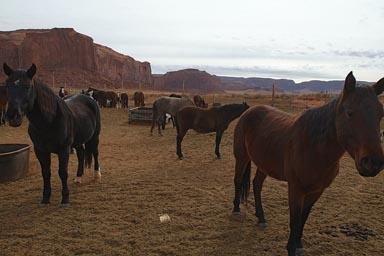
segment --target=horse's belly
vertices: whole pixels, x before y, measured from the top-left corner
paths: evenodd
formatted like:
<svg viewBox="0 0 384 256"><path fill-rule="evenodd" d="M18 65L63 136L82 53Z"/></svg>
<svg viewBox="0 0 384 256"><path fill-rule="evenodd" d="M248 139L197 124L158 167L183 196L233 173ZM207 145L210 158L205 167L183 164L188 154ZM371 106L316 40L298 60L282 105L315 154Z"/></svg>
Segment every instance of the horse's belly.
<svg viewBox="0 0 384 256"><path fill-rule="evenodd" d="M278 143L273 139L261 140L255 139L252 143L248 145L248 153L255 165L263 171L267 175L276 179L286 181L287 179L284 173L284 150L280 147L284 147Z"/></svg>

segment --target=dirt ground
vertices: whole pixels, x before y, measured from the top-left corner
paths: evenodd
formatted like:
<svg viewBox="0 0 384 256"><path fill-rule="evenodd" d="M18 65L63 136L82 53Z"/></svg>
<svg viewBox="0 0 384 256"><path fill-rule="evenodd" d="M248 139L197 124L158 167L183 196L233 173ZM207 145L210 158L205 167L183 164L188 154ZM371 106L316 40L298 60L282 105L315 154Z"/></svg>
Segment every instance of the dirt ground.
<svg viewBox="0 0 384 256"><path fill-rule="evenodd" d="M168 125L162 138L156 134L149 136L150 125L127 124L128 111L121 109L102 109L102 128L100 148L100 162L102 170L102 183L93 183L93 172L88 170L85 174L85 181L82 185L74 184L76 157L72 154L69 167L70 208L64 209L60 208L61 184L57 172L57 156L52 159L52 191L51 206L42 209L39 205L42 194L42 179L39 165L31 148L29 175L19 181L0 184L0 255L286 255L285 248L289 232L289 222L287 198L287 184L268 177L265 183L263 193L264 206L268 227L264 230L258 229L253 203L247 207L242 205L240 215L232 216L234 158L232 152L234 121L224 135L221 144L222 160L216 160L214 152L215 134L198 134L190 130L183 141L184 160L178 161L175 152L175 129ZM306 255L384 255L384 173L372 179L360 177L351 158L346 154L341 161L340 174L315 205L305 227L303 240ZM0 127L0 143L31 143L27 133L27 119L20 128ZM241 102L245 96L227 95L207 101ZM168 214L171 221L161 223L159 217L163 214ZM264 99L247 97L251 105ZM253 165L252 174L256 171Z"/></svg>

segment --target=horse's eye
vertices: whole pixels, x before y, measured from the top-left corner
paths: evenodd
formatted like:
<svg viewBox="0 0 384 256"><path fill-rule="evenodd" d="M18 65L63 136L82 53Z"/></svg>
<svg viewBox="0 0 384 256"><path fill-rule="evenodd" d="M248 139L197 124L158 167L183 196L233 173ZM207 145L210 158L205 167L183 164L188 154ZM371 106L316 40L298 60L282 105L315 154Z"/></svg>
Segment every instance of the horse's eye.
<svg viewBox="0 0 384 256"><path fill-rule="evenodd" d="M346 112L347 117L350 118L353 116L353 111L351 109L347 109Z"/></svg>

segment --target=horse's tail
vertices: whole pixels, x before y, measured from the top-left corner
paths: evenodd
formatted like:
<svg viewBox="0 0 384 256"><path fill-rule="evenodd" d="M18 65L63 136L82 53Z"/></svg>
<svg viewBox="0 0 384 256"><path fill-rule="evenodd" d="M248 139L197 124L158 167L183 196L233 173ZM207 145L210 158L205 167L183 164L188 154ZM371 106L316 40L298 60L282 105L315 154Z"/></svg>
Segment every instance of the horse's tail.
<svg viewBox="0 0 384 256"><path fill-rule="evenodd" d="M247 202L248 196L249 196L250 188L251 165L251 161L249 161L246 166L244 172L242 180L242 194L241 198L243 202Z"/></svg>
<svg viewBox="0 0 384 256"><path fill-rule="evenodd" d="M93 104L94 106L95 118L96 124L93 136L92 137L86 144L85 142L85 155L84 153L85 166L86 168L90 168L92 163L92 157L98 149L99 140L99 136L101 129L101 119L100 110L97 104Z"/></svg>
<svg viewBox="0 0 384 256"><path fill-rule="evenodd" d="M92 154L93 150L91 149L91 145L88 143L86 143L85 146L85 154L84 158L85 162L85 166L86 168L90 168L91 167L92 159Z"/></svg>

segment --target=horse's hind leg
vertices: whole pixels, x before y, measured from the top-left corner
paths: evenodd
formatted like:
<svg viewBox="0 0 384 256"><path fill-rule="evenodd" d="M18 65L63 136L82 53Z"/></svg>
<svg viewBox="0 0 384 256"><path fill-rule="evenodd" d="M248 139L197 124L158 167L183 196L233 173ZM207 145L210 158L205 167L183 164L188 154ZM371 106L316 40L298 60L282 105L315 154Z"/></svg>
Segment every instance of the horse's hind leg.
<svg viewBox="0 0 384 256"><path fill-rule="evenodd" d="M235 172L234 182L235 188L235 196L233 202L234 207L233 209L233 213L239 213L240 211L240 205L241 199L244 195L242 194L247 195L249 191L250 167L250 161L248 158L244 157L236 157ZM246 196L243 197L246 199Z"/></svg>
<svg viewBox="0 0 384 256"><path fill-rule="evenodd" d="M98 182L101 180L101 171L100 169L98 157L99 155L98 147L99 143L99 139L98 135L94 135L94 136L90 141L85 144L86 156L86 162L89 166L90 167L92 157L93 155L94 161L94 180Z"/></svg>
<svg viewBox="0 0 384 256"><path fill-rule="evenodd" d="M258 219L258 225L263 228L267 227L266 226L266 222L262 205L261 194L263 183L267 176L258 168L256 172L256 174L253 180L253 187L255 203L256 215Z"/></svg>
<svg viewBox="0 0 384 256"><path fill-rule="evenodd" d="M80 183L82 182L82 178L84 171L84 156L85 151L83 145L77 145L79 146L75 146L77 158L78 160L78 165L77 174L74 180L75 183Z"/></svg>
<svg viewBox="0 0 384 256"><path fill-rule="evenodd" d="M94 159L94 163L95 179L96 181L100 181L101 179L101 172L98 159L99 152L98 149L98 142L97 144L94 148L92 152Z"/></svg>
<svg viewBox="0 0 384 256"><path fill-rule="evenodd" d="M165 114L163 115L158 115L157 121L158 129L158 133L161 137L162 135L162 133L160 127L163 123L164 122L165 122L163 118L164 118Z"/></svg>
<svg viewBox="0 0 384 256"><path fill-rule="evenodd" d="M154 127L157 120L157 113L154 111L153 110L152 125L150 130L150 134L152 137ZM136 103L135 101L135 105L136 107Z"/></svg>

